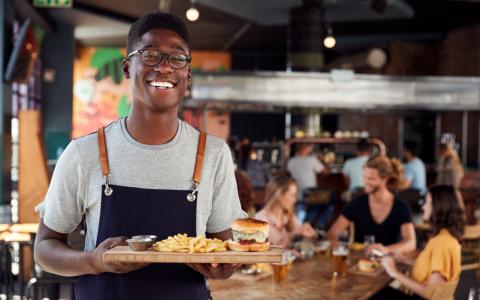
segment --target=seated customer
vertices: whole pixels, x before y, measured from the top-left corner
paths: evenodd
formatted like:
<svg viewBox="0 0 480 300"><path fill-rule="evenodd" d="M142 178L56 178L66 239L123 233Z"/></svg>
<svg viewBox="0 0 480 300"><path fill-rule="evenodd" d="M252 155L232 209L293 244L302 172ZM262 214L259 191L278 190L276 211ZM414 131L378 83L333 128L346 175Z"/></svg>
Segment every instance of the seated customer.
<svg viewBox="0 0 480 300"><path fill-rule="evenodd" d="M406 141L404 144L403 155L405 160L404 169L405 173L405 177L410 188L418 190L423 197L427 191L426 182L426 171L425 166L418 156L419 150L419 144L414 141Z"/></svg>
<svg viewBox="0 0 480 300"><path fill-rule="evenodd" d="M357 150L357 156L353 158L348 159L345 163L342 169L342 173L344 174L346 183L347 183L349 192L352 193L356 190L364 187L363 178L363 168L365 164L369 159L370 147L367 140L362 139L356 144Z"/></svg>
<svg viewBox="0 0 480 300"><path fill-rule="evenodd" d="M464 212L461 206L457 191L451 186L442 185L433 187L430 194L427 194L426 201L423 207L424 215L424 219L429 221L432 227L432 236L429 240L425 248L418 256L413 264L412 277L408 277L398 270L396 267L394 258L390 256L383 258L382 263L387 273L393 278L397 280L407 288L416 294L411 296L390 288L383 289L374 299L419 299L431 297L431 289L426 288L431 285L457 281L459 278L461 270L461 248L460 241L463 234L464 226ZM400 260L401 256L395 255L396 259Z"/></svg>
<svg viewBox="0 0 480 300"><path fill-rule="evenodd" d="M254 195L254 190L251 181L246 172L237 169L235 172L235 177L237 185L237 188L242 210L246 212L248 216L252 218L255 216Z"/></svg>
<svg viewBox="0 0 480 300"><path fill-rule="evenodd" d="M268 222L270 226L269 240L272 245L279 245L285 248L289 246L293 240L294 236L299 235L310 238L315 238L316 234L312 227L308 223L300 224L295 216L294 211L297 193L297 186L294 180L286 174L278 174L271 179L267 185L266 190L266 194L265 207L255 215L257 219Z"/></svg>
<svg viewBox="0 0 480 300"><path fill-rule="evenodd" d="M396 251L403 251L407 252L415 250L416 242L414 226L411 220L411 213L407 204L401 200L397 199L391 191L395 191L402 181L402 170L401 163L395 159L390 159L385 156L376 156L368 160L363 170L365 195L355 199L350 203L347 206L328 232L327 237L332 240L338 239L342 232L349 228L350 223L354 222L355 242L364 243L364 235L375 235L375 243L369 247L368 252L375 248L385 253L390 253Z"/></svg>

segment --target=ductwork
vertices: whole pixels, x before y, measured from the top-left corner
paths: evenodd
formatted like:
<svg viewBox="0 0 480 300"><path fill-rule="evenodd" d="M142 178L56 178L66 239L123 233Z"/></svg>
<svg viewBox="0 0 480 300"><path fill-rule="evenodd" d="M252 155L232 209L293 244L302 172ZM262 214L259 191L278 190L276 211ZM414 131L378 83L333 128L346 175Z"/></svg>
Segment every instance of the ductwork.
<svg viewBox="0 0 480 300"><path fill-rule="evenodd" d="M480 78L474 77L395 77L379 75L369 75L348 73L343 71L328 73L307 73L303 72L279 73L265 72L250 74L214 74L210 75L202 74L194 75L190 104L197 103L215 101L230 103L251 103L282 107L339 108L359 109L390 108L420 109L433 110L480 110Z"/></svg>

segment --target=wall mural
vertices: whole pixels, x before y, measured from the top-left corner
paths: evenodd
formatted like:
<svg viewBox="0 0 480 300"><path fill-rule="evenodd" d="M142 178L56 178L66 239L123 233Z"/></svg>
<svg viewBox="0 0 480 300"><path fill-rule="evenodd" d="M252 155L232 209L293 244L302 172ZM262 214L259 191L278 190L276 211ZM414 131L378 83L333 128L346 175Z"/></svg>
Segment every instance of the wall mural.
<svg viewBox="0 0 480 300"><path fill-rule="evenodd" d="M125 55L125 49L119 48L100 48L86 47L84 48L78 48L74 68L73 130L72 137L75 138L92 132L118 118L128 114L130 107L130 101L129 82L122 76L121 64L122 60Z"/></svg>
<svg viewBox="0 0 480 300"><path fill-rule="evenodd" d="M95 131L100 127L108 124L116 119L127 115L131 105L131 97L129 89L129 80L124 79L121 68L121 63L126 54L125 48L82 47L77 49L74 66L73 128L72 139ZM223 72L231 69L231 60L229 52L212 52L192 51L192 71ZM185 120L190 123L195 123L187 110Z"/></svg>

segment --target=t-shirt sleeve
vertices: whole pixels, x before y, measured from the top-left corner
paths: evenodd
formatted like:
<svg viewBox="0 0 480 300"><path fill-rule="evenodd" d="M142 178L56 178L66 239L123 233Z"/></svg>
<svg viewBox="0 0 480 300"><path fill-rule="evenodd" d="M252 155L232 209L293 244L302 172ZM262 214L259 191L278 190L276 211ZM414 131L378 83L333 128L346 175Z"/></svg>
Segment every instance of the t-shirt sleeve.
<svg viewBox="0 0 480 300"><path fill-rule="evenodd" d="M412 223L412 214L410 208L407 203L402 200L398 200L400 199L396 200L399 201L399 209L398 213L399 217L399 221L401 225L408 223Z"/></svg>
<svg viewBox="0 0 480 300"><path fill-rule="evenodd" d="M453 256L448 247L439 241L433 244L431 256L431 273L435 272L439 272L445 279L449 280L451 278L451 274L455 271L452 269L453 263Z"/></svg>
<svg viewBox="0 0 480 300"><path fill-rule="evenodd" d="M315 172L318 173L322 172L324 168L324 165L314 156L312 156L311 162Z"/></svg>
<svg viewBox="0 0 480 300"><path fill-rule="evenodd" d="M404 166L404 175L405 179L411 182L412 181L414 177L414 173L411 166L405 165Z"/></svg>
<svg viewBox="0 0 480 300"><path fill-rule="evenodd" d="M85 211L84 191L85 186L80 155L74 141L72 141L66 148L57 162L47 193L44 199L44 203L43 207L39 206L40 214L43 218L44 224L51 229L60 233L69 233L73 231L82 220L82 216Z"/></svg>
<svg viewBox="0 0 480 300"><path fill-rule="evenodd" d="M342 173L348 176L349 176L350 170L350 161L347 160L343 166L342 169Z"/></svg>
<svg viewBox="0 0 480 300"><path fill-rule="evenodd" d="M291 157L287 162L287 171L290 173L292 173L292 162Z"/></svg>
<svg viewBox="0 0 480 300"><path fill-rule="evenodd" d="M347 205L343 210L342 213L342 215L350 221L354 221L356 215L357 215L362 212L359 212L359 209L361 209L360 205L359 205L362 200L359 198L353 200L349 203Z"/></svg>
<svg viewBox="0 0 480 300"><path fill-rule="evenodd" d="M227 230L235 219L239 218L246 217L246 213L242 211L238 193L237 186L234 174L234 167L230 151L225 142L219 154L219 157L215 172L211 211L207 223L207 232L211 233L215 233Z"/></svg>

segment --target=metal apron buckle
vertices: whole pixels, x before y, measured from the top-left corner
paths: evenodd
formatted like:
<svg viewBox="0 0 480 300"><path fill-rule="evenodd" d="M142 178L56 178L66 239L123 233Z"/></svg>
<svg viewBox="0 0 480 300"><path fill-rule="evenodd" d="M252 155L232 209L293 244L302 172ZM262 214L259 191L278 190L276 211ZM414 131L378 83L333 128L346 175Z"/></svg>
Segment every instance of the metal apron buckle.
<svg viewBox="0 0 480 300"><path fill-rule="evenodd" d="M105 186L104 193L107 197L108 196L112 195L113 191L114 190L110 187L109 178L108 180L108 175L104 176L103 175L104 183Z"/></svg>
<svg viewBox="0 0 480 300"><path fill-rule="evenodd" d="M192 192L187 195L186 199L190 202L194 202L196 199L198 192L198 187L200 185L196 182L194 182Z"/></svg>

